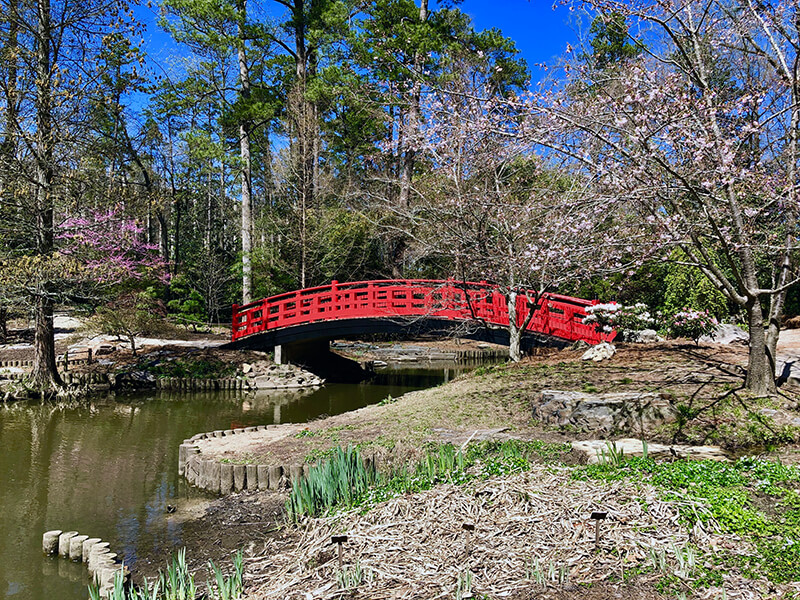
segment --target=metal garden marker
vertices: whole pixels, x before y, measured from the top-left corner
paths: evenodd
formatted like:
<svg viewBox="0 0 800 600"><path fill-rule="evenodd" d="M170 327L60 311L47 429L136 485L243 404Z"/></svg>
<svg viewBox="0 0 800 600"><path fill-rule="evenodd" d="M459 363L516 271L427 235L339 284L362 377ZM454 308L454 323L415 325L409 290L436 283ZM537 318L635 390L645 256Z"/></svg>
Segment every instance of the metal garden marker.
<svg viewBox="0 0 800 600"><path fill-rule="evenodd" d="M466 555L468 559L471 552L471 541L472 533L475 529L475 525L472 523L466 522L462 525L462 529L466 532Z"/></svg>
<svg viewBox="0 0 800 600"><path fill-rule="evenodd" d="M607 516L607 512L592 512L590 518L595 520L595 545L599 547L600 533L600 524L601 520L605 520Z"/></svg>
<svg viewBox="0 0 800 600"><path fill-rule="evenodd" d="M331 537L331 542L337 544L338 548L338 562L339 570L342 571L343 567L343 543L348 541L348 535L340 535Z"/></svg>

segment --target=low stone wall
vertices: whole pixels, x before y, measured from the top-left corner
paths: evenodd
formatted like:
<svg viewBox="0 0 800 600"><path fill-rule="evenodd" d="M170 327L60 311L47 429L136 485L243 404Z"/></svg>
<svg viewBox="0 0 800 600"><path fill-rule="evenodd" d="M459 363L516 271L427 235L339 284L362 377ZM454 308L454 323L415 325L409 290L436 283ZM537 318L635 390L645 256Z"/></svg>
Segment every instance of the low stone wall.
<svg viewBox="0 0 800 600"><path fill-rule="evenodd" d="M573 391L553 390L542 390L541 394L534 402L532 408L532 417L545 424L571 428L581 431L603 434L630 433L642 436L675 419L676 413L669 400L656 393L641 393L637 392L596 394Z"/></svg>
<svg viewBox="0 0 800 600"><path fill-rule="evenodd" d="M81 535L76 531L51 530L44 533L42 541L43 552L49 556L58 555L64 559L85 563L94 583L98 585L101 597L108 597L114 588L116 578L120 576L125 584L130 582L130 572L118 555L110 550L109 543L103 541L99 538L93 538L87 535Z"/></svg>
<svg viewBox="0 0 800 600"><path fill-rule="evenodd" d="M281 465L247 464L237 464L219 461L204 457L195 442L202 439L217 438L265 430L267 426L257 426L238 429L224 430L198 434L183 442L179 447L178 468L179 475L184 476L190 484L207 491L224 495L245 490L276 491L287 489L297 480L307 476L310 468L309 464Z"/></svg>

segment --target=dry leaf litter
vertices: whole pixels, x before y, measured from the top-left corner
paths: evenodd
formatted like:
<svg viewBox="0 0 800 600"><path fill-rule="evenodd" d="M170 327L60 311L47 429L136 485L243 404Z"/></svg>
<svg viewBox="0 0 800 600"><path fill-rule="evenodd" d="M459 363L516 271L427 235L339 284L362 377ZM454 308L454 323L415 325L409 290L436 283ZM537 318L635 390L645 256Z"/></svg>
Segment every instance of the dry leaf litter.
<svg viewBox="0 0 800 600"><path fill-rule="evenodd" d="M441 485L425 492L397 497L382 503L362 515L356 509L330 517L304 520L294 535L269 540L260 554L250 558L246 569L251 599L322 599L346 596L367 599L417 599L456 598L460 580L463 588L467 570L471 572L472 597L509 598L531 597L519 593L601 582L611 577L622 579L626 570L654 565L654 552L665 557L666 569L642 577L655 580L680 570L680 555L689 543L706 555L716 553L746 553L752 551L744 541L719 531L703 505L690 500L660 500L656 488L640 483L571 480L569 469L536 466L529 472L463 486ZM732 572L724 573L724 590L713 587L701 593L699 597L737 599L776 597L768 582L748 580ZM362 581L351 590L341 590L336 546L331 544L331 535L348 535L344 550L345 572L360 568ZM705 517L690 532L680 521L679 507ZM607 511L607 519L602 521L599 549L595 545L595 523L590 517L593 511ZM469 541L463 524L475 524Z"/></svg>

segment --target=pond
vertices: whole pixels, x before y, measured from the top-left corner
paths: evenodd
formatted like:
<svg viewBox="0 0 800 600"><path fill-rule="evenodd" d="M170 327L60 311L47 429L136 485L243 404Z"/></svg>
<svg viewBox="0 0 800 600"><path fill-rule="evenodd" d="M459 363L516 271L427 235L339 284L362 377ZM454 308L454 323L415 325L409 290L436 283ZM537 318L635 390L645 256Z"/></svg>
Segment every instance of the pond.
<svg viewBox="0 0 800 600"><path fill-rule="evenodd" d="M180 442L198 432L276 423L303 422L325 415L339 414L377 402L384 398L440 384L464 369L451 364L437 367L380 370L372 381L360 384L331 384L319 389L249 394L229 392L207 393L160 392L98 396L80 405L16 404L0 408L0 598L19 600L86 600L88 575L84 565L41 555L41 533L52 529L73 530L106 540L135 572L137 556L146 556L181 547L181 525L166 516L167 505L203 496L177 475L177 453Z"/></svg>

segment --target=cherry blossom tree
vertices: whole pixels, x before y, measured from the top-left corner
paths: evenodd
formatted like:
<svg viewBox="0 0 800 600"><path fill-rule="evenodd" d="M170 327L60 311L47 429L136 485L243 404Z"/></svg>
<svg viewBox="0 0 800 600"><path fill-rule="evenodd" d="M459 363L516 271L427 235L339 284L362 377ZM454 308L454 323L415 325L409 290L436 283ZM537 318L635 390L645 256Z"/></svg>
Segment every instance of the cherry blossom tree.
<svg viewBox="0 0 800 600"><path fill-rule="evenodd" d="M798 127L800 123L800 14L797 0L764 3L751 0L588 0L585 4L601 14L621 15L631 29L630 34L643 53L600 70L579 60L571 62L559 86L528 99L526 138L569 158L573 169L593 179L592 194L611 209L621 208L640 219L653 245L681 247L689 264L696 265L723 294L746 313L750 334L746 387L758 395L775 393L775 354L786 290L799 279L796 267L798 194Z"/></svg>
<svg viewBox="0 0 800 600"><path fill-rule="evenodd" d="M626 225L587 193L585 177L562 175L554 159L535 155L533 145L525 138L520 103L492 94L487 77L465 68L466 75L425 99L423 113L426 117L417 145L431 168L429 174L415 181L415 198L405 220L414 237L416 255L445 257L460 280L487 280L498 284L510 308L510 358L520 360L522 335L545 294L574 279L587 277L601 270L623 268L624 246L618 243L620 228ZM514 310L523 301L527 305Z"/></svg>

